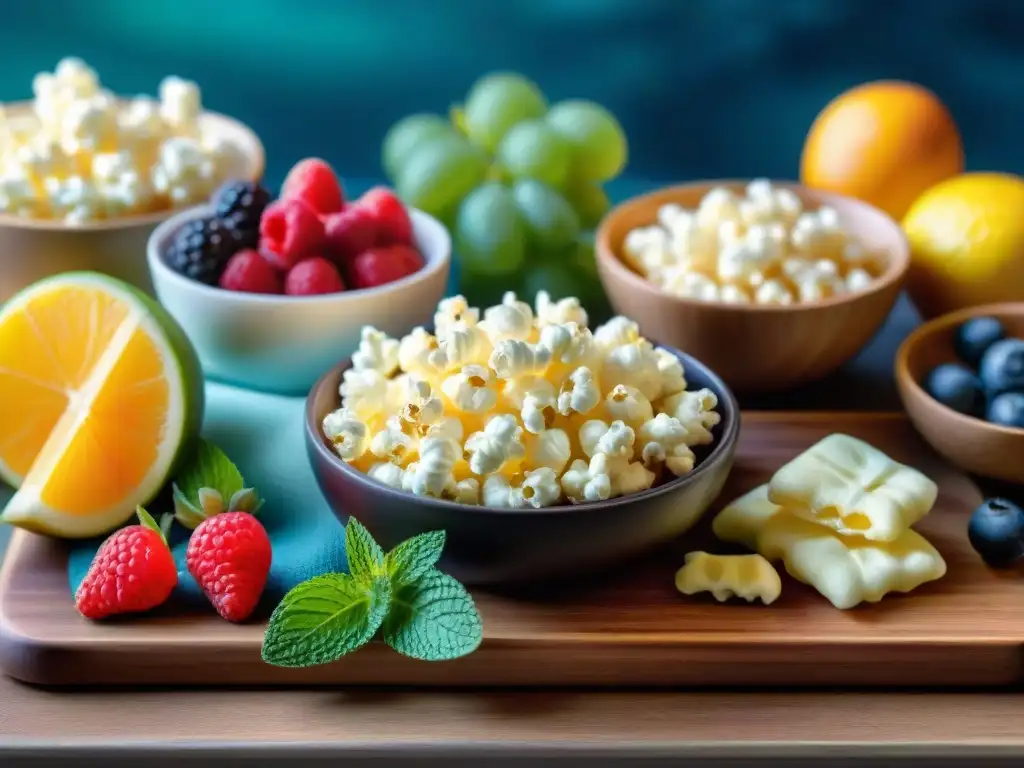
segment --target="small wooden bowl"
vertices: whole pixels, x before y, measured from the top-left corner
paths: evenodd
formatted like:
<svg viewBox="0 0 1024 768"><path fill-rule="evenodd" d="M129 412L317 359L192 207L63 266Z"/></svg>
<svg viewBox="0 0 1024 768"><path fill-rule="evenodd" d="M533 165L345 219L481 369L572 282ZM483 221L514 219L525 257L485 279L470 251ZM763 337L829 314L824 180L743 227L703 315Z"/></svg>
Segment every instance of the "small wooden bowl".
<svg viewBox="0 0 1024 768"><path fill-rule="evenodd" d="M117 277L151 294L153 290L146 258L147 242L155 227L181 211L169 209L152 213L73 224L53 219L34 219L0 213L0 305L24 288L48 276L69 271L96 271ZM246 179L257 180L262 178L265 166L264 148L256 134L245 125L224 115L207 112L200 117L205 130L234 142L248 162L243 174ZM20 103L5 107L7 114L16 117L30 109L30 105Z"/></svg>
<svg viewBox="0 0 1024 768"><path fill-rule="evenodd" d="M931 397L924 387L926 376L939 364L958 361L953 344L956 328L971 318L985 316L995 317L1003 323L1009 336L1024 338L1024 303L1004 303L968 308L936 318L915 329L904 341L898 350L895 363L895 378L902 401L912 423L933 448L962 469L980 476L1016 483L1024 483L1024 429L1005 427L956 412Z"/></svg>
<svg viewBox="0 0 1024 768"><path fill-rule="evenodd" d="M654 224L658 208L671 202L693 209L712 187L725 187L740 193L747 184L741 181L706 181L666 188L631 199L613 209L603 220L597 232L596 251L599 274L615 312L636 319L645 335L692 354L718 373L734 391L745 393L783 391L825 377L856 355L884 323L897 298L909 264L909 248L899 225L880 210L854 199L780 182L774 186L793 190L807 207L833 206L846 225L865 246L886 256L886 271L865 290L817 302L787 306L740 305L700 301L674 296L645 279L623 250L624 239L633 228Z"/></svg>

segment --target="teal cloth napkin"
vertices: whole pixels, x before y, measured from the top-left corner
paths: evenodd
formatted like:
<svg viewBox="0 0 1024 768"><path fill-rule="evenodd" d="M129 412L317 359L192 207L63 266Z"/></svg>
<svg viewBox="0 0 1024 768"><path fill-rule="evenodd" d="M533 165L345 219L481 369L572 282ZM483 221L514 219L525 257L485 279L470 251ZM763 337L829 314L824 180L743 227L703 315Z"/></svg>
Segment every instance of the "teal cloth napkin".
<svg viewBox="0 0 1024 768"><path fill-rule="evenodd" d="M272 566L264 601L267 606L275 605L284 593L297 584L316 575L347 570L342 526L320 493L307 458L303 432L305 399L264 394L215 383L206 383L207 404L203 435L223 449L234 461L249 484L257 489L266 502L259 515L273 543ZM185 602L203 601L201 593L185 567L186 530L175 523L172 546L179 569L178 597ZM74 591L86 572L101 539L73 544L68 569L70 587ZM172 510L168 499L151 504L148 510L156 516Z"/></svg>

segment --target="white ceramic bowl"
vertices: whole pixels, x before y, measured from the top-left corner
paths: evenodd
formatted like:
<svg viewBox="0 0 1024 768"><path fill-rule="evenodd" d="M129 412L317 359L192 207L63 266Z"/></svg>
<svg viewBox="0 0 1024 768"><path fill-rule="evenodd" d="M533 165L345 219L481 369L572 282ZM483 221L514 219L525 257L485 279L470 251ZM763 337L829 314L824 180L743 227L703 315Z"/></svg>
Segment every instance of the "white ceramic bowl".
<svg viewBox="0 0 1024 768"><path fill-rule="evenodd" d="M144 254L147 242L157 225L175 214L172 209L158 212L70 225L61 220L26 218L0 213L0 305L23 288L51 275L69 271L97 271L117 277L152 294L152 288ZM255 133L242 123L220 114L206 112L200 118L206 132L229 140L240 149L247 165L234 170L236 176L259 181L264 171L264 148ZM5 105L8 117L16 120L30 109L30 104Z"/></svg>
<svg viewBox="0 0 1024 768"><path fill-rule="evenodd" d="M211 213L210 206L201 206L180 214L158 226L149 240L147 255L156 297L182 326L195 347L207 378L254 389L289 395L305 395L322 373L356 351L362 327L370 324L397 338L418 325L430 325L437 304L445 293L451 258L451 240L443 224L421 211L410 210L416 244L425 259L424 268L412 275L380 287L309 297L295 297L231 292L200 283L171 270L163 256L175 232L189 221Z"/></svg>

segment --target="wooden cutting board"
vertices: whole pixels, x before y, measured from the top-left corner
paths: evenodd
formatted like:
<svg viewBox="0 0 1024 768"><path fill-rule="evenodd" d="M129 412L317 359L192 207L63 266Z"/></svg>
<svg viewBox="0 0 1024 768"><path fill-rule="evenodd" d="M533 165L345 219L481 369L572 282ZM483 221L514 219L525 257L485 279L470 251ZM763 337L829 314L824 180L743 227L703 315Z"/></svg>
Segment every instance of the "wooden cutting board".
<svg viewBox="0 0 1024 768"><path fill-rule="evenodd" d="M969 686L1009 684L1021 679L1021 649L1024 644L1024 574L997 574L985 568L966 542L967 519L982 497L971 481L928 450L901 414L746 413L737 456L727 488L696 530L670 547L583 584L550 588L534 594L473 592L484 618L485 642L475 654L454 662L433 664L408 660L377 642L330 666L305 670L282 670L262 664L259 653L263 626L233 626L212 615L166 614L95 625L77 617L69 593L62 547L57 543L18 531L0 577L0 667L10 676L42 684L302 685L503 686ZM938 482L940 493L934 511L916 527L946 557L948 575L907 595L889 595L881 603L839 612L813 590L783 575L782 597L773 605L719 604L710 598L683 597L673 588L673 575L689 550L733 551L715 542L709 531L711 517L727 502L768 479L774 470L827 434L839 431L865 439L897 459L918 467Z"/></svg>

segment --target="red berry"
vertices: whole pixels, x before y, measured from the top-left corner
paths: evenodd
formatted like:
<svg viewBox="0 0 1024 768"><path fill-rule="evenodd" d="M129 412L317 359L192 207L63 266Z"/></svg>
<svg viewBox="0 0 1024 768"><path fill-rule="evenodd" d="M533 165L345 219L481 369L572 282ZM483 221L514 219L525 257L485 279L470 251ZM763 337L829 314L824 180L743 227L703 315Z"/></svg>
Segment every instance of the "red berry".
<svg viewBox="0 0 1024 768"><path fill-rule="evenodd" d="M337 263L344 264L364 251L378 244L378 222L371 211L360 206L351 206L340 212L326 217L324 221L326 245Z"/></svg>
<svg viewBox="0 0 1024 768"><path fill-rule="evenodd" d="M234 254L228 262L219 280L219 287L231 291L266 294L281 294L283 287L281 276L267 260L258 252L252 249L245 249Z"/></svg>
<svg viewBox="0 0 1024 768"><path fill-rule="evenodd" d="M370 212L378 227L380 234L378 244L383 245L397 244L412 245L413 241L412 223L406 208L392 191L384 187L375 187L367 192L357 201L356 205Z"/></svg>
<svg viewBox="0 0 1024 768"><path fill-rule="evenodd" d="M362 253L353 260L349 269L349 277L355 288L369 288L393 282L416 272L423 267L423 260L418 251L407 245L393 245L373 248Z"/></svg>
<svg viewBox="0 0 1024 768"><path fill-rule="evenodd" d="M313 257L301 261L288 272L285 282L285 294L293 296L303 296L335 293L345 291L345 285L337 268L333 263L322 257Z"/></svg>
<svg viewBox="0 0 1024 768"><path fill-rule="evenodd" d="M297 163L289 172L283 185L280 197L284 199L299 199L305 202L321 216L341 211L344 206L344 194L337 175L327 162L318 158L308 158Z"/></svg>
<svg viewBox="0 0 1024 768"><path fill-rule="evenodd" d="M271 263L282 271L286 271L311 252L320 248L324 240L324 229L322 221L315 211L302 201L294 199L283 199L274 202L267 207L260 220L260 249Z"/></svg>
<svg viewBox="0 0 1024 768"><path fill-rule="evenodd" d="M272 557L271 542L262 524L251 514L237 511L218 514L206 519L195 528L189 541L186 553L186 562L188 570L216 610L225 619L235 622L243 621L250 616L260 600L269 574Z"/></svg>
<svg viewBox="0 0 1024 768"><path fill-rule="evenodd" d="M115 532L101 545L75 595L76 609L86 618L96 620L118 614L145 612L160 605L166 601L177 584L177 569L173 557L159 528L148 514L140 509L139 515L142 524L127 526Z"/></svg>

